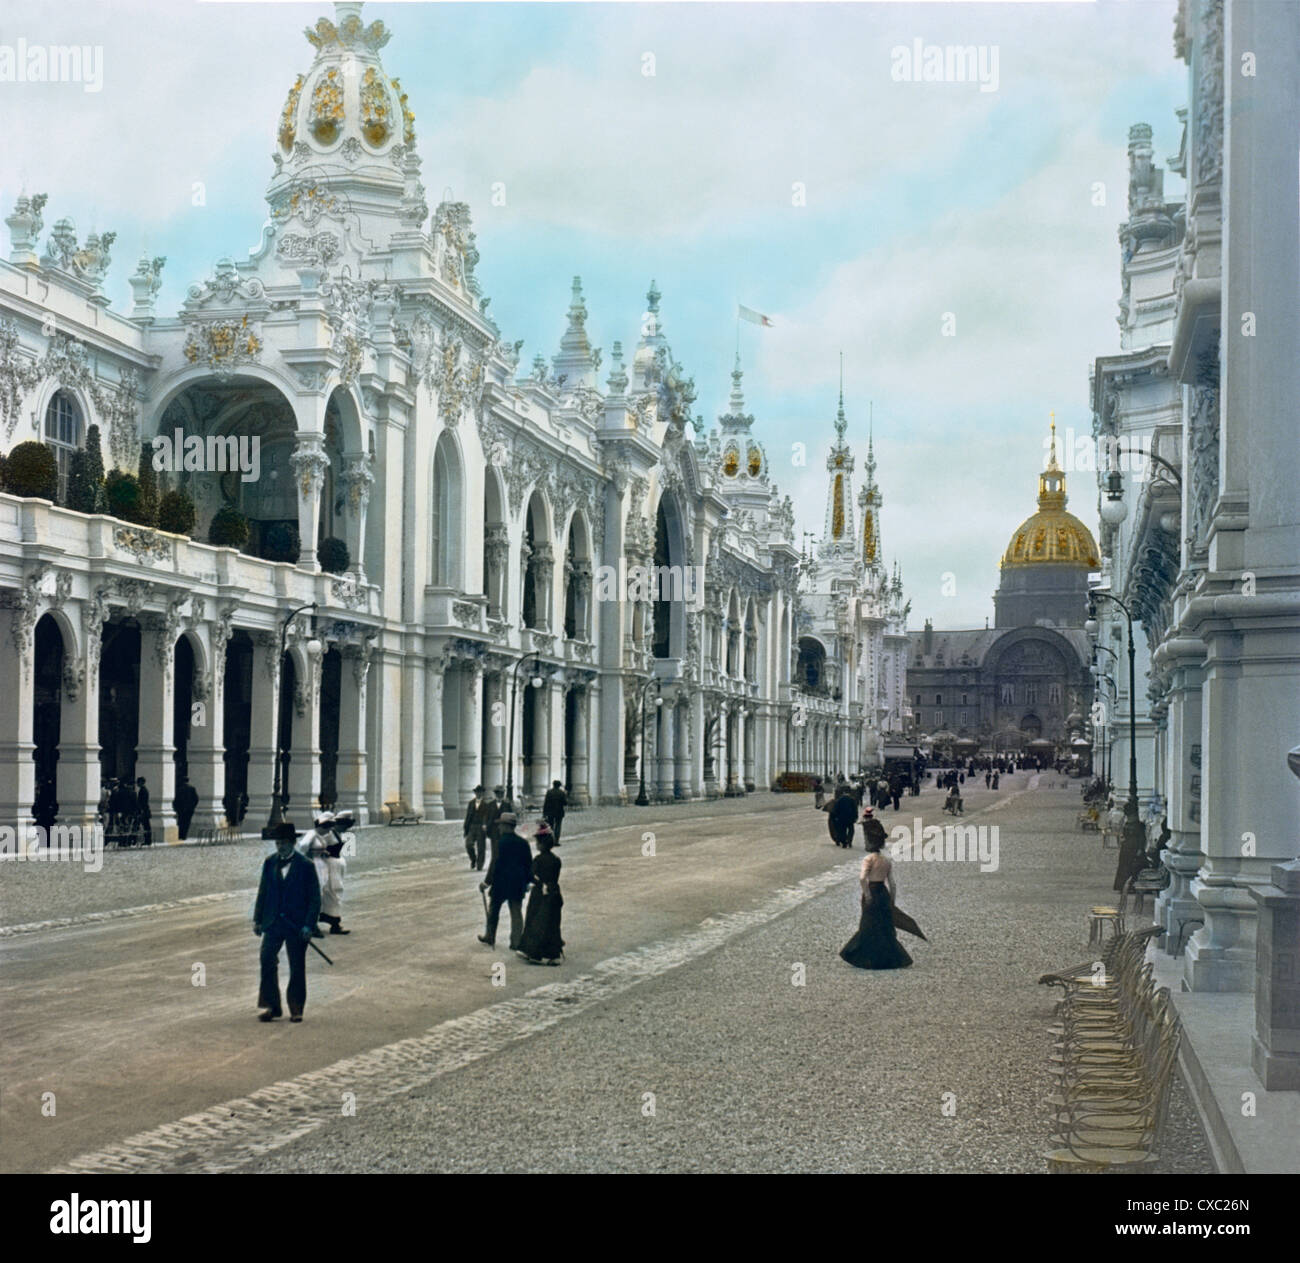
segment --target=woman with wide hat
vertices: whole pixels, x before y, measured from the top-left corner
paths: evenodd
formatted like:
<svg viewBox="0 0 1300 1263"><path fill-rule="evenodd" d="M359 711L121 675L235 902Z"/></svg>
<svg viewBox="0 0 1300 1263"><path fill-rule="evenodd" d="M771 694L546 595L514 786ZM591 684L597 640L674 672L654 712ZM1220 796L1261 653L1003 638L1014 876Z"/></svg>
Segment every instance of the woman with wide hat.
<svg viewBox="0 0 1300 1263"><path fill-rule="evenodd" d="M563 958L564 941L561 936L561 912L563 901L559 886L561 863L554 851L558 845L550 828L543 823L535 834L538 852L533 861L532 887L526 910L524 928L517 953L530 963L537 964L559 965Z"/></svg>

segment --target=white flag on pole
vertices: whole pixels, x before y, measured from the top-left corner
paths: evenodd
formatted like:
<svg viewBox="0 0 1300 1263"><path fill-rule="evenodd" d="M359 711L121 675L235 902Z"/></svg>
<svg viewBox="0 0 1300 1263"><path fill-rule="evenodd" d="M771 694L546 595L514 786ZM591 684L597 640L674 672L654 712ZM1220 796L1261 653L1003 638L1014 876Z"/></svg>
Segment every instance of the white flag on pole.
<svg viewBox="0 0 1300 1263"><path fill-rule="evenodd" d="M738 304L738 317L751 323L765 327L773 327L774 323L771 318L742 304Z"/></svg>

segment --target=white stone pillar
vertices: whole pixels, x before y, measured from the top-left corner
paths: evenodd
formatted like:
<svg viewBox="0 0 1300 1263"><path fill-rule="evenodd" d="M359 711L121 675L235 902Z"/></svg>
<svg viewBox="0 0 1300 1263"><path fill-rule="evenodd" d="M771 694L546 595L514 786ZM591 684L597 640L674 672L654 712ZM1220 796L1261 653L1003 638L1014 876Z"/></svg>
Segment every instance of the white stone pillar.
<svg viewBox="0 0 1300 1263"><path fill-rule="evenodd" d="M321 769L319 746L321 677L322 662L320 653L311 654L304 641L290 648L295 668L295 683L292 701L292 735L288 768L291 812L285 813L305 827L320 809Z"/></svg>
<svg viewBox="0 0 1300 1263"><path fill-rule="evenodd" d="M587 806L591 802L590 785L591 779L588 754L588 719L590 698L588 687L584 684L575 684L573 688L575 710L573 732L573 746L571 762L571 801L578 806Z"/></svg>
<svg viewBox="0 0 1300 1263"><path fill-rule="evenodd" d="M0 607L0 765L0 821L25 830L32 822L32 808L35 796L34 735L34 627L37 620L34 596L30 608Z"/></svg>
<svg viewBox="0 0 1300 1263"><path fill-rule="evenodd" d="M318 558L320 498L330 461L324 449L324 436L320 432L299 430L296 434L297 445L289 460L297 486L300 548L298 567L314 571L320 571Z"/></svg>
<svg viewBox="0 0 1300 1263"><path fill-rule="evenodd" d="M474 786L480 782L481 697L480 690L483 672L483 662L476 659L463 663L461 671L461 708L458 743L459 772L456 799L449 805L444 799L444 807L455 819L462 815L472 795Z"/></svg>
<svg viewBox="0 0 1300 1263"><path fill-rule="evenodd" d="M509 719L508 674L501 671L495 671L484 676L484 705L488 718L486 744L484 752L482 781L488 792L492 792L495 786L505 782L505 748Z"/></svg>
<svg viewBox="0 0 1300 1263"><path fill-rule="evenodd" d="M673 789L675 768L675 739L674 706L666 698L663 706L657 708L659 717L655 783L657 787L658 797L662 800L671 801L674 797Z"/></svg>
<svg viewBox="0 0 1300 1263"><path fill-rule="evenodd" d="M343 480L345 496L345 540L351 556L350 571L362 582L366 581L364 565L368 503L374 478L372 457L365 453L355 453L346 456Z"/></svg>
<svg viewBox="0 0 1300 1263"><path fill-rule="evenodd" d="M162 615L141 616L142 633L141 638L137 749L135 776L145 778L150 799L151 829L154 843L175 843L178 839L173 801L175 797L174 694L174 648L177 626Z"/></svg>
<svg viewBox="0 0 1300 1263"><path fill-rule="evenodd" d="M369 640L359 644L347 644L342 647L342 669L340 674L339 735L336 776L336 783L339 811L351 811L358 826L370 823L368 787L368 756L366 740L367 689L372 649Z"/></svg>
<svg viewBox="0 0 1300 1263"><path fill-rule="evenodd" d="M188 782L199 796L186 835L191 838L221 822L225 813L222 801L225 795L225 709L220 688L224 687L224 662L227 639L214 636L210 625L203 649L208 656L208 670L203 670L197 653L191 693L192 701L186 757ZM218 653L221 666L216 667Z"/></svg>
<svg viewBox="0 0 1300 1263"><path fill-rule="evenodd" d="M425 663L423 781L423 815L428 820L442 820L447 818L445 774L443 748L444 688L445 656L435 655L427 658Z"/></svg>
<svg viewBox="0 0 1300 1263"><path fill-rule="evenodd" d="M688 799L693 797L692 752L696 742L692 740L692 698L684 698L674 705L675 758L673 780L673 796L678 799Z"/></svg>
<svg viewBox="0 0 1300 1263"><path fill-rule="evenodd" d="M242 828L244 832L259 831L265 824L270 814L277 754L279 689L280 681L278 633L264 630L254 634L254 651L252 659L249 754L247 780L248 808Z"/></svg>

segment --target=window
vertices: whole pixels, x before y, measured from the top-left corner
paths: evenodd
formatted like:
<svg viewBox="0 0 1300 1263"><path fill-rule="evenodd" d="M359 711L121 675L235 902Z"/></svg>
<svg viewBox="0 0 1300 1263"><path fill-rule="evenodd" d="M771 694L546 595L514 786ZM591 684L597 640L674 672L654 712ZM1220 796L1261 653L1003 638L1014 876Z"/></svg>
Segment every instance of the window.
<svg viewBox="0 0 1300 1263"><path fill-rule="evenodd" d="M1025 686L1026 702L1027 705L1033 705L1037 704L1038 698L1038 685L1031 683Z"/></svg>
<svg viewBox="0 0 1300 1263"><path fill-rule="evenodd" d="M964 710L959 711L959 727L963 729L967 728L967 716L968 712Z"/></svg>
<svg viewBox="0 0 1300 1263"><path fill-rule="evenodd" d="M964 706L968 704L968 694L963 692L962 697L962 705Z"/></svg>
<svg viewBox="0 0 1300 1263"><path fill-rule="evenodd" d="M81 412L75 400L65 391L59 390L52 397L46 411L45 424L45 441L54 453L58 468L58 498L60 503L66 502L68 473L72 454L81 442Z"/></svg>
<svg viewBox="0 0 1300 1263"><path fill-rule="evenodd" d="M934 725L936 729L942 728L943 724L943 714L942 710L936 710L935 712Z"/></svg>
<svg viewBox="0 0 1300 1263"><path fill-rule="evenodd" d="M1049 703L1056 704L1060 704L1062 697L1061 685L1058 683L1053 683L1049 685Z"/></svg>
<svg viewBox="0 0 1300 1263"><path fill-rule="evenodd" d="M915 706L920 707L922 703L922 698L920 693L915 696Z"/></svg>
<svg viewBox="0 0 1300 1263"><path fill-rule="evenodd" d="M942 694L936 694L935 701L935 705L942 705Z"/></svg>

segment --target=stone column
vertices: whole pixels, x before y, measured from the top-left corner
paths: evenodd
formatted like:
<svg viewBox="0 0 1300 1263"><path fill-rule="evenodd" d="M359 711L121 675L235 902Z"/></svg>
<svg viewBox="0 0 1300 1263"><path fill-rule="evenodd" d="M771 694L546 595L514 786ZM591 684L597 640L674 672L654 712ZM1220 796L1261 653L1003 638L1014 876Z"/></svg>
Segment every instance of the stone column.
<svg viewBox="0 0 1300 1263"><path fill-rule="evenodd" d="M461 672L461 713L459 737L459 774L456 797L451 805L444 800L444 808L450 811L454 807L453 819L462 813L480 779L481 697L480 690L483 673L483 663L476 659L463 664Z"/></svg>
<svg viewBox="0 0 1300 1263"><path fill-rule="evenodd" d="M744 721L745 731L742 743L744 775L744 787L747 792L754 792L756 787L755 770L756 721L752 707Z"/></svg>
<svg viewBox="0 0 1300 1263"><path fill-rule="evenodd" d="M488 600L488 618L505 619L508 613L506 597L508 586L509 539L507 527L498 524L487 527L485 543L486 574L484 587Z"/></svg>
<svg viewBox="0 0 1300 1263"><path fill-rule="evenodd" d="M496 671L484 676L484 704L488 718L486 744L484 752L482 782L490 793L496 785L505 783L505 746L507 737L509 718L508 708L509 704L507 677L505 672Z"/></svg>
<svg viewBox="0 0 1300 1263"><path fill-rule="evenodd" d="M674 705L674 720L675 754L673 777L673 795L676 800L692 798L691 751L693 747L691 727L691 699L685 697Z"/></svg>
<svg viewBox="0 0 1300 1263"><path fill-rule="evenodd" d="M60 725L58 780L59 820L85 829L95 822L101 788L101 771L99 729L99 666L103 624L108 615L107 597L101 592L82 603L80 635L83 652L79 658L65 658Z"/></svg>
<svg viewBox="0 0 1300 1263"><path fill-rule="evenodd" d="M551 684L548 678L543 676L543 686L534 690L532 756L530 765L525 771L527 793L534 795L544 794L551 778L550 706Z"/></svg>
<svg viewBox="0 0 1300 1263"><path fill-rule="evenodd" d="M366 582L364 566L368 501L374 481L373 460L367 453L349 454L345 459L344 483L346 511L346 541L351 557L350 572L356 575L359 581Z"/></svg>
<svg viewBox="0 0 1300 1263"><path fill-rule="evenodd" d="M372 650L372 641L341 645L342 667L340 676L339 735L336 775L338 810L352 812L357 825L369 824L368 767L366 735L367 689Z"/></svg>
<svg viewBox="0 0 1300 1263"><path fill-rule="evenodd" d="M571 801L578 806L588 805L592 799L589 790L590 775L588 759L588 732L589 696L587 686L582 684L573 685L573 694L575 698L575 709L571 765L572 771Z"/></svg>
<svg viewBox="0 0 1300 1263"><path fill-rule="evenodd" d="M298 567L314 571L320 570L317 554L320 505L320 498L330 461L324 449L324 435L318 432L298 430L295 435L298 444L288 460L297 486L300 547Z"/></svg>
<svg viewBox="0 0 1300 1263"><path fill-rule="evenodd" d="M550 632L556 625L553 608L554 600L554 583L555 555L550 543L538 542L533 548L529 563L533 570L536 595L536 609L537 627L541 630Z"/></svg>
<svg viewBox="0 0 1300 1263"><path fill-rule="evenodd" d="M177 632L175 617L179 605L189 599L187 594L171 603L168 615L142 615L136 778L145 778L150 800L152 834L154 843L175 843L178 839L173 801L175 797L174 694L174 648Z"/></svg>
<svg viewBox="0 0 1300 1263"><path fill-rule="evenodd" d="M224 725L225 709L218 683L217 654L220 658L221 687L224 685L224 659L228 637L213 632L207 640L212 669L203 671L196 656L187 755L188 781L199 797L188 830L189 839L221 822L225 814L222 801L225 795L225 742Z"/></svg>
<svg viewBox="0 0 1300 1263"><path fill-rule="evenodd" d="M654 778L659 799L671 801L674 797L675 751L675 740L674 707L670 700L665 699L664 706L657 708L659 714L656 774Z"/></svg>
<svg viewBox="0 0 1300 1263"><path fill-rule="evenodd" d="M696 689L691 696L686 720L690 724L691 746L688 751L689 765L689 775L688 784L690 797L700 799L706 796L706 785L704 777L704 745L705 723L704 697L702 689Z"/></svg>
<svg viewBox="0 0 1300 1263"><path fill-rule="evenodd" d="M423 782L423 815L427 820L442 820L447 818L445 799L445 777L443 747L444 685L445 657L440 654L428 657L425 662Z"/></svg>
<svg viewBox="0 0 1300 1263"><path fill-rule="evenodd" d="M321 771L319 745L322 660L320 653L311 654L304 641L290 648L295 664L295 686L292 701L292 733L290 747L291 812L285 813L305 827L320 809Z"/></svg>
<svg viewBox="0 0 1300 1263"><path fill-rule="evenodd" d="M1170 873L1170 884L1156 899L1155 921L1166 929L1165 950L1170 955L1181 950L1180 927L1201 917L1200 907L1190 889L1202 862L1201 847L1201 679L1202 642L1188 638L1177 638L1164 642L1156 656L1169 664L1171 683L1167 701L1166 783L1168 787L1167 815L1170 837L1161 861Z"/></svg>
<svg viewBox="0 0 1300 1263"><path fill-rule="evenodd" d="M270 814L277 753L279 688L280 684L279 637L277 632L263 630L255 633L252 666L253 686L251 696L249 754L247 781L248 807L242 828L244 832L259 831L265 824Z"/></svg>

